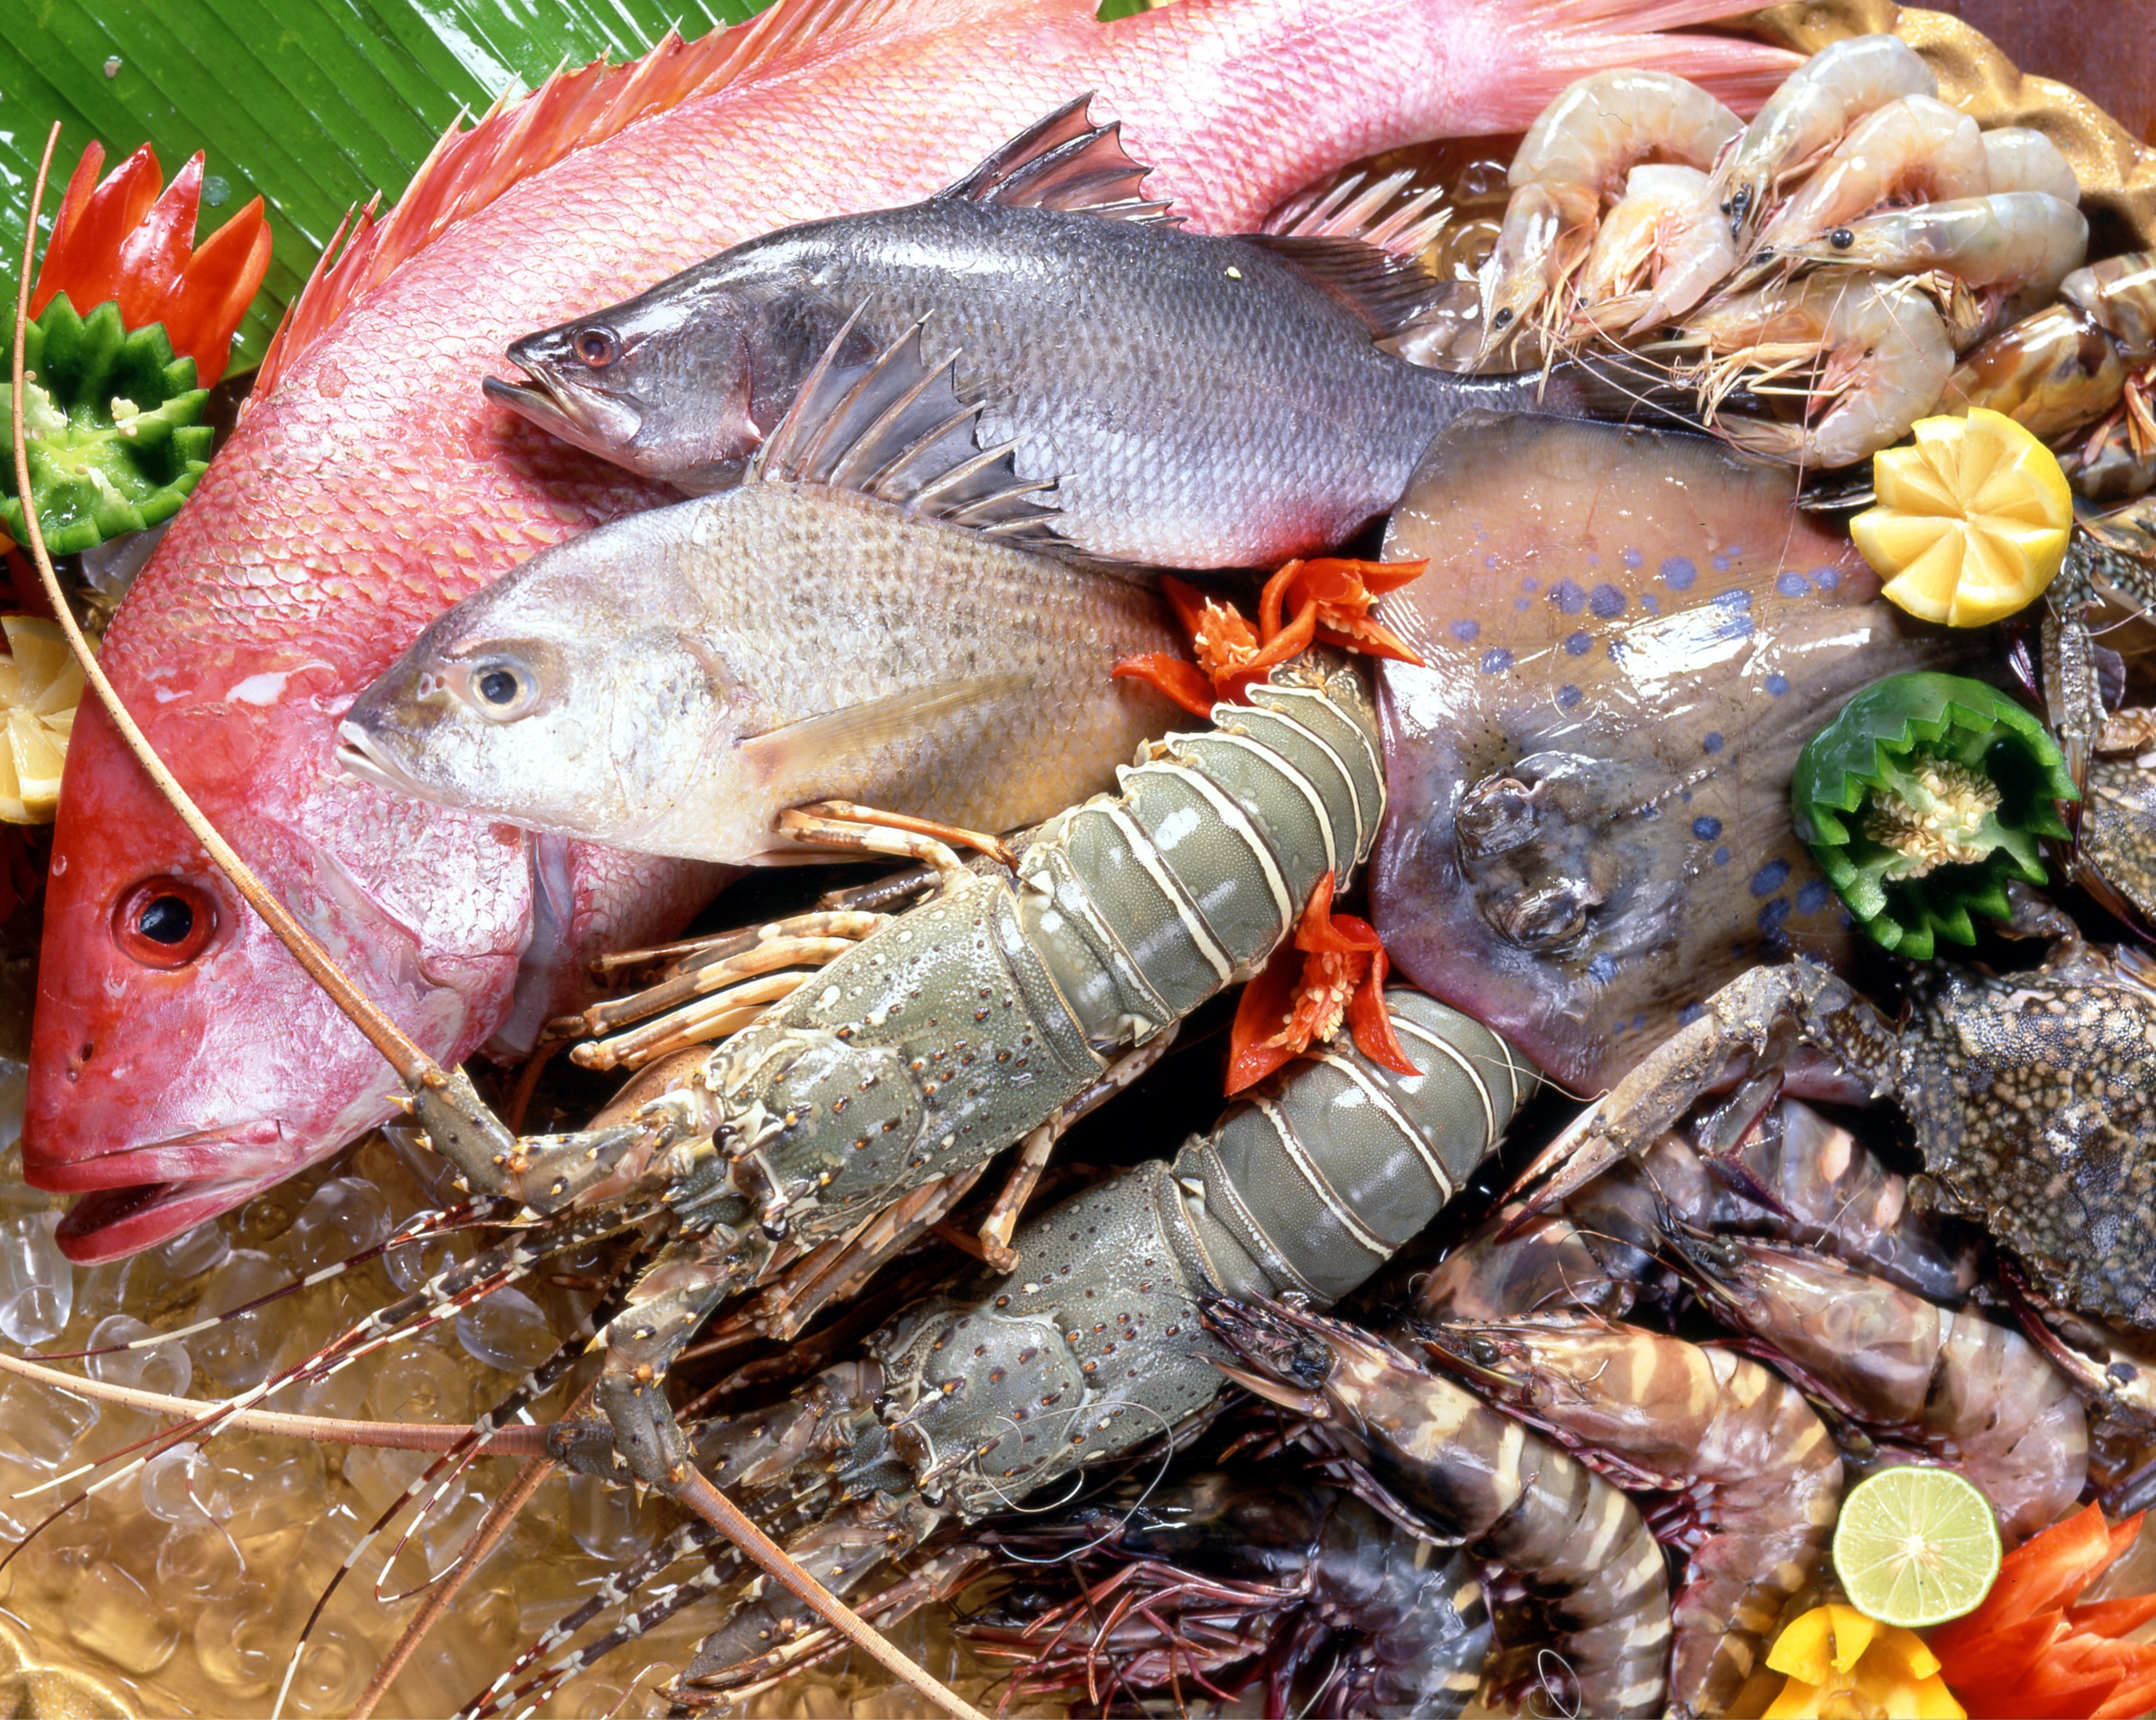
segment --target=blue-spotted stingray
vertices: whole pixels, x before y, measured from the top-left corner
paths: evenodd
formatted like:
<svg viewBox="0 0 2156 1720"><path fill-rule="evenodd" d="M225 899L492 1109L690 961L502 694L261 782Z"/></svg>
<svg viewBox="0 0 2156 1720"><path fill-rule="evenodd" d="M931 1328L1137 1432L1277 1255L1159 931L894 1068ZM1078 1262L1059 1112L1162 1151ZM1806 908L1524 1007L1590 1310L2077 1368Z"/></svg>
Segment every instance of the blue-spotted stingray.
<svg viewBox="0 0 2156 1720"><path fill-rule="evenodd" d="M1417 984L1511 1037L1546 1073L1582 1094L1605 1088L1730 978L1793 950L1839 966L1851 951L1850 923L1790 827L1790 781L1801 746L1865 684L1900 671L1970 667L1977 644L1911 619L1878 597L1878 580L1834 524L1799 510L1791 474L1745 465L1709 440L1678 432L1483 414L1458 421L1433 442L1387 530L1386 558L1429 557L1429 573L1389 599L1379 614L1424 656L1426 667L1384 664L1381 696L1391 802L1370 884L1376 924L1394 961Z"/></svg>

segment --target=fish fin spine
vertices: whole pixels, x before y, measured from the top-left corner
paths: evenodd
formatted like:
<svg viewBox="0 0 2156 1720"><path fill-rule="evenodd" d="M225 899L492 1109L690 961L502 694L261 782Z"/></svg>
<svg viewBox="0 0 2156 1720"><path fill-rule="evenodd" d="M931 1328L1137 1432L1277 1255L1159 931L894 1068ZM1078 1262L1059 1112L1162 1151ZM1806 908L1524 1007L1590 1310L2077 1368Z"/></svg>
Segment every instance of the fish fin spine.
<svg viewBox="0 0 2156 1720"><path fill-rule="evenodd" d="M956 385L956 352L932 366L923 356L924 318L869 364L841 363L866 305L849 316L805 378L793 405L752 458L746 482L775 481L851 490L901 507L915 517L946 521L1008 542L1055 547L1053 479L1021 479L1016 471L1012 443L983 447L977 439L983 401Z"/></svg>
<svg viewBox="0 0 2156 1720"><path fill-rule="evenodd" d="M962 200L1091 214L1110 219L1168 224L1179 222L1167 201L1144 197L1141 185L1152 169L1132 158L1121 142L1120 122L1096 126L1087 114L1092 95L1090 91L1060 107L1006 142L932 200Z"/></svg>
<svg viewBox="0 0 2156 1720"><path fill-rule="evenodd" d="M1245 236L1244 242L1273 254L1362 319L1374 338L1385 338L1411 326L1440 302L1450 288L1416 259L1355 239L1261 234Z"/></svg>
<svg viewBox="0 0 2156 1720"><path fill-rule="evenodd" d="M1404 169L1374 181L1364 172L1350 173L1322 193L1301 193L1267 217L1264 229L1267 234L1292 238L1331 238L1353 240L1403 257L1418 257L1434 240L1453 214L1442 187L1431 187L1407 195L1415 174Z"/></svg>
<svg viewBox="0 0 2156 1720"><path fill-rule="evenodd" d="M752 75L790 55L806 55L842 32L870 28L918 8L918 0L782 0L748 21L686 43L673 28L646 54L615 66L601 59L578 69L558 68L535 90L514 100L506 89L469 130L462 115L438 139L394 206L379 215L379 193L347 216L325 248L302 291L287 308L260 367L251 401L267 398L284 374L356 299L457 224L476 215L517 185L580 149L604 141L634 123Z"/></svg>

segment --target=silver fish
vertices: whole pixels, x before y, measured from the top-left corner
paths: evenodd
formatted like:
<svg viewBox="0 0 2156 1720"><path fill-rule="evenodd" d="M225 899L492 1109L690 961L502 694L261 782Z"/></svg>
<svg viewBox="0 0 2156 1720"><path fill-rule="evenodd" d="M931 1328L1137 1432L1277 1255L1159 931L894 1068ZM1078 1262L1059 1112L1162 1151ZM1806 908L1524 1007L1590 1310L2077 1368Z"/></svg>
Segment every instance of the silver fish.
<svg viewBox="0 0 2156 1720"><path fill-rule="evenodd" d="M1157 592L1061 557L1044 487L981 453L948 367L925 365L915 328L864 372L820 365L738 488L627 517L549 550L441 615L354 705L342 727L344 765L377 784L532 828L660 854L752 864L789 857L775 817L806 801L839 798L970 828L1009 831L1112 785L1114 767L1172 724L1173 707L1110 670L1120 656L1176 649L1177 637Z"/></svg>
<svg viewBox="0 0 2156 1720"><path fill-rule="evenodd" d="M1397 500L1432 436L1467 407L1523 411L1571 406L1584 385L1572 378L1453 376L1405 363L1376 344L1433 307L1444 287L1417 263L1349 238L1216 237L1186 232L1139 188L1147 170L1124 153L1114 127L1092 128L1081 98L1019 136L943 193L915 205L793 226L735 247L614 307L521 339L508 352L528 381L486 380L487 392L563 438L639 473L701 493L732 483L841 325L859 315L844 361L862 364L925 317L932 339L958 349L968 384L985 390L983 437L1011 444L1020 476L1060 478L1061 532L1089 557L1175 567L1267 566L1338 545Z"/></svg>

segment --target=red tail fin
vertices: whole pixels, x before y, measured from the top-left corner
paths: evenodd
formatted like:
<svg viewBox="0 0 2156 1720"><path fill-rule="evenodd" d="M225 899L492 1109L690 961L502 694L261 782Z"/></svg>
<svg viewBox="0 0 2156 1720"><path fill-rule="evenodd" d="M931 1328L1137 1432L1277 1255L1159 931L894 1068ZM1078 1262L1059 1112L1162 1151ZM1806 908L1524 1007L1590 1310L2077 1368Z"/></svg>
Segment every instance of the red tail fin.
<svg viewBox="0 0 2156 1720"><path fill-rule="evenodd" d="M1502 108L1490 116L1492 131L1525 130L1562 89L1589 72L1629 66L1651 66L1697 82L1741 114L1750 115L1801 61L1800 56L1760 43L1730 38L1656 34L1698 24L1733 21L1754 9L1738 0L1514 0L1504 6L1504 26L1520 50L1502 93Z"/></svg>

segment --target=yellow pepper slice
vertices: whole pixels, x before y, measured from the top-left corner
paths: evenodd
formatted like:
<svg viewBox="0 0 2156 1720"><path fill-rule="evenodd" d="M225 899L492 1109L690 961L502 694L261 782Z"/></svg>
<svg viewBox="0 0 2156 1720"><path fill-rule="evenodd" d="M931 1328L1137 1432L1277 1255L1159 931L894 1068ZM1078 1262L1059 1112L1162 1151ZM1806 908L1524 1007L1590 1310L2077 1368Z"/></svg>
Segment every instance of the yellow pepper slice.
<svg viewBox="0 0 2156 1720"><path fill-rule="evenodd" d="M1920 619L1957 626L1980 626L2017 613L2044 592L2061 569L2073 519L2072 493L2056 458L2025 427L1998 412L1974 407L1966 418L1934 417L1914 425L1914 444L1881 451L1873 459L1876 505L1851 521L1852 539L1883 581L1882 595Z"/></svg>
<svg viewBox="0 0 2156 1720"><path fill-rule="evenodd" d="M1767 1658L1768 1669L1788 1675L1784 1688L1765 1711L1765 1720L1964 1720L1965 1712L1940 1677L1940 1663L1920 1638L1905 1628L1884 1625L1846 1604L1828 1604L1802 1613L1783 1631Z"/></svg>

